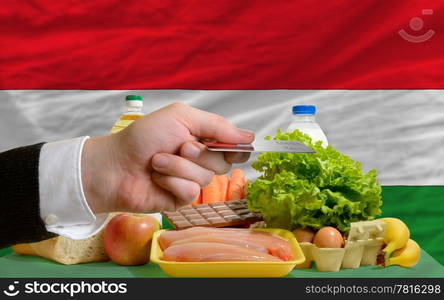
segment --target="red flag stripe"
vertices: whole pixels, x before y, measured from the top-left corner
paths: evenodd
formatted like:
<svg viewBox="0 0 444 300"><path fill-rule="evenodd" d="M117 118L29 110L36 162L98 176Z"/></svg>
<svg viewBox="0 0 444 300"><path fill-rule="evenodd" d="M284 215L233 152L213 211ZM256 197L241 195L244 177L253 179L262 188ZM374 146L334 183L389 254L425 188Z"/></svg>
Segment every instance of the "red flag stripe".
<svg viewBox="0 0 444 300"><path fill-rule="evenodd" d="M443 1L355 0L333 1L314 0L292 1L106 1L80 2L76 1L9 1L3 2L0 12L0 88L5 89L146 89L165 88L208 89L369 89L442 88L444 84L444 42ZM412 37L428 38L423 42L410 42L398 33L403 29Z"/></svg>

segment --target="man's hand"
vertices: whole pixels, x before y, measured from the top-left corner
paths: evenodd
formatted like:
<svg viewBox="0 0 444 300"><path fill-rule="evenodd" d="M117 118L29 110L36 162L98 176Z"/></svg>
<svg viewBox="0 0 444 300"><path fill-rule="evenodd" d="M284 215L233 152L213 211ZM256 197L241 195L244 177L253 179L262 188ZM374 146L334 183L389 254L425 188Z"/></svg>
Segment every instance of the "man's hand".
<svg viewBox="0 0 444 300"><path fill-rule="evenodd" d="M237 128L220 116L193 108L180 103L175 103L152 113L131 124L128 128L114 135L88 139L85 144L82 156L82 182L88 204L95 213L114 211L150 212L176 209L193 201L199 196L200 188L209 184L214 174L222 174L229 171L232 163L241 163L248 159L249 153L232 153L210 152L197 140L205 138L228 143L250 143L255 139L252 132Z"/></svg>

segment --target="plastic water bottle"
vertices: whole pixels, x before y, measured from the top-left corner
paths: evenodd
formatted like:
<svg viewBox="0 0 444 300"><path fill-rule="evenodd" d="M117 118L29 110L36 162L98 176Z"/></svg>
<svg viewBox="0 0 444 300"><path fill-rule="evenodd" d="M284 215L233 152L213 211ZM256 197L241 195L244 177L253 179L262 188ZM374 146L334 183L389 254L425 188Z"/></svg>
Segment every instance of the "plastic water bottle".
<svg viewBox="0 0 444 300"><path fill-rule="evenodd" d="M311 137L313 142L322 141L322 147L328 147L328 141L326 136L320 126L316 122L315 117L316 111L316 107L312 105L297 105L292 108L293 115L293 119L291 123L287 129L287 132L291 132L297 129Z"/></svg>
<svg viewBox="0 0 444 300"><path fill-rule="evenodd" d="M144 116L142 111L143 105L143 97L139 95L128 95L125 99L126 112L120 116L111 129L110 134L116 133L122 130L128 126L133 122L138 119Z"/></svg>

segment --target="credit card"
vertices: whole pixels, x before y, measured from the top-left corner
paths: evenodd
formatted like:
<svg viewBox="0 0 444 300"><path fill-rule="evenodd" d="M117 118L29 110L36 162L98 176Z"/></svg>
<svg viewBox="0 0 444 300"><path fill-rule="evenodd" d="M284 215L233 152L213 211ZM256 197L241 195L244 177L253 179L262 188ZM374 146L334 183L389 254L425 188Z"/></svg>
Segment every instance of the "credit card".
<svg viewBox="0 0 444 300"><path fill-rule="evenodd" d="M206 146L208 150L212 151L225 152L270 152L293 153L315 153L315 151L308 147L304 144L297 141L290 141L268 140L258 141L251 144L234 144L214 142L202 141L202 143Z"/></svg>

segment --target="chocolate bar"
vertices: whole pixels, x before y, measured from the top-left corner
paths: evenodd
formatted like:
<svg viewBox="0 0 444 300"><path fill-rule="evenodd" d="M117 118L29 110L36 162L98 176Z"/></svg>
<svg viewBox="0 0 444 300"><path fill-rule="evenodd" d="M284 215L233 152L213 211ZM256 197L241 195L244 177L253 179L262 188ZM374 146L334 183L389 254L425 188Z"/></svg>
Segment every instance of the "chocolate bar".
<svg viewBox="0 0 444 300"><path fill-rule="evenodd" d="M163 212L162 214L175 229L183 229L196 226L217 227L237 227L246 226L262 220L262 214L248 210L246 200L232 200L232 201L204 204L200 204L182 208L173 212Z"/></svg>

